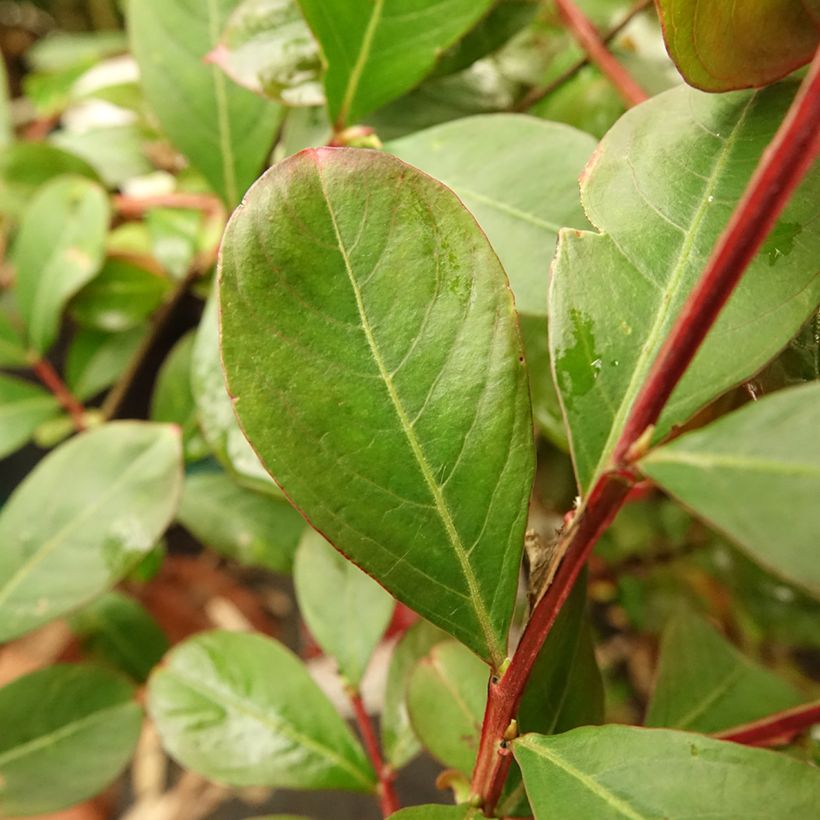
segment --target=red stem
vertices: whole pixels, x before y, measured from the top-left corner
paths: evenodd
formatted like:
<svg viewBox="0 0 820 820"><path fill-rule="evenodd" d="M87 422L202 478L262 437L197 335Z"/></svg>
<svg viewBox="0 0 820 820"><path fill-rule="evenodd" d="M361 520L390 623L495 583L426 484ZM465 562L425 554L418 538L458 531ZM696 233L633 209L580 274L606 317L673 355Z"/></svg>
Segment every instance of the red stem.
<svg viewBox="0 0 820 820"><path fill-rule="evenodd" d="M820 49L818 49L809 72L776 135L765 151L745 192L714 249L702 276L686 302L652 367L642 390L635 403L614 451L615 464L622 465L630 460L629 449L658 418L664 406L752 259L759 249L795 189L820 151Z"/></svg>
<svg viewBox="0 0 820 820"><path fill-rule="evenodd" d="M71 392L51 364L45 359L39 359L31 365L33 371L43 384L49 389L60 404L68 413L77 432L85 431L86 427L84 418L85 408Z"/></svg>
<svg viewBox="0 0 820 820"><path fill-rule="evenodd" d="M590 61L595 64L614 86L626 104L631 107L649 99L647 94L608 50L595 27L573 0L555 0L556 6L562 18L578 43L587 55Z"/></svg>
<svg viewBox="0 0 820 820"><path fill-rule="evenodd" d="M796 736L820 721L820 702L813 702L771 715L754 722L715 733L716 738L752 746L770 746L788 743Z"/></svg>
<svg viewBox="0 0 820 820"><path fill-rule="evenodd" d="M615 468L604 473L595 484L587 500L570 525L558 548L565 554L553 580L535 608L503 678L491 680L472 785L473 792L482 803L485 813L491 813L500 795L511 761L504 737L514 717L538 653L601 533L607 528L627 498L637 479L624 465L646 429L656 421L664 405L744 271L820 147L820 48L810 71L772 143L763 154L750 183L703 274L667 339L640 393L615 450Z"/></svg>
<svg viewBox="0 0 820 820"><path fill-rule="evenodd" d="M207 194L170 193L141 197L137 197L122 195L114 195L113 200L114 208L119 215L128 219L138 219L148 210L161 207L200 210L209 213L220 213L223 209L222 202L215 196Z"/></svg>
<svg viewBox="0 0 820 820"><path fill-rule="evenodd" d="M365 708L360 693L350 691L349 696L351 704L364 745L379 779L378 790L382 815L386 818L400 809L400 804L394 786L395 774L390 766L383 761L379 745L373 724Z"/></svg>

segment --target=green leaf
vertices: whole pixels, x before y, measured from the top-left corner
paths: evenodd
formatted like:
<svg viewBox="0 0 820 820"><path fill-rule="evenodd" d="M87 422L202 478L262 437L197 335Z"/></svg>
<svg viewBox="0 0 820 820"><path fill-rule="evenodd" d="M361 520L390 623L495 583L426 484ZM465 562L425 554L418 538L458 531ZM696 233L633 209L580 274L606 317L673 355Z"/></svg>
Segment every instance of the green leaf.
<svg viewBox="0 0 820 820"><path fill-rule="evenodd" d="M497 666L504 661L532 478L533 446L526 371L512 300L497 258L470 215L448 189L389 155L360 149L307 150L277 165L257 184L229 225L223 244L221 273L222 351L236 412L250 441L291 499L334 545L405 603Z"/></svg>
<svg viewBox="0 0 820 820"><path fill-rule="evenodd" d="M358 122L362 117L414 87L432 70L439 55L473 27L490 8L493 0L374 0L364 8L359 0L299 0L303 12L321 47L327 66L325 86L330 116L339 128Z"/></svg>
<svg viewBox="0 0 820 820"><path fill-rule="evenodd" d="M733 539L757 561L787 579L820 595L820 568L816 559L816 546L820 538L820 509L816 503L820 488L820 381L774 393L725 417L703 429L684 436L650 453L640 464L641 470L699 515Z"/></svg>
<svg viewBox="0 0 820 820"><path fill-rule="evenodd" d="M561 227L585 228L590 225L582 210L578 190L578 178L595 146L595 141L588 135L566 126L516 114L488 114L456 120L389 143L385 148L407 162L422 169L454 190L474 215L486 233L508 274L519 313L546 316L549 259L554 251L558 232Z"/></svg>
<svg viewBox="0 0 820 820"><path fill-rule="evenodd" d="M17 317L8 310L6 301L2 298L4 294L0 290L0 367L22 368L29 366L25 342Z"/></svg>
<svg viewBox="0 0 820 820"><path fill-rule="evenodd" d="M0 641L6 641L89 602L123 577L157 541L174 514L181 483L179 435L172 426L125 422L109 424L73 438L43 459L12 495L0 514Z"/></svg>
<svg viewBox="0 0 820 820"><path fill-rule="evenodd" d="M552 278L550 306L550 343L557 383L568 423L577 476L584 493L608 465L612 451L650 367L746 185L758 159L783 118L796 85L786 84L762 91L709 95L681 86L630 110L604 138L582 180L582 200L589 217L602 233L562 231ZM773 252L759 252L661 415L655 431L656 441L722 392L752 375L789 341L820 301L818 206L820 199L820 169L818 165L793 195L774 232L781 238Z"/></svg>
<svg viewBox="0 0 820 820"><path fill-rule="evenodd" d="M219 341L218 309L216 298L212 297L207 302L197 331L192 354L191 371L191 385L196 405L200 430L216 458L239 482L254 489L282 497L280 492L260 462L256 454L240 430L226 386L220 358Z"/></svg>
<svg viewBox="0 0 820 820"><path fill-rule="evenodd" d="M820 41L820 13L812 14L811 5L793 0L769 0L751 5L738 14L731 4L717 3L700 4L694 0L658 0L658 9L668 50L684 78L689 84L707 91L724 91L765 85L783 77L811 60Z"/></svg>
<svg viewBox="0 0 820 820"><path fill-rule="evenodd" d="M190 269L196 255L203 223L203 215L201 211L181 208L151 208L146 217L151 245L151 253L170 275L177 280L182 280Z"/></svg>
<svg viewBox="0 0 820 820"><path fill-rule="evenodd" d="M428 653L433 646L447 638L447 634L425 621L421 620L408 629L396 644L391 656L380 723L382 747L387 761L395 770L403 767L422 750L411 724L406 702L406 693L409 678L417 662Z"/></svg>
<svg viewBox="0 0 820 820"><path fill-rule="evenodd" d="M60 411L60 405L50 393L37 385L9 375L0 374L0 459L22 447L30 438L40 424L58 415Z"/></svg>
<svg viewBox="0 0 820 820"><path fill-rule="evenodd" d="M109 333L102 331L79 328L75 333L70 344L66 360L65 375L68 385L76 397L82 401L86 401L112 385L126 368L137 351L142 340L147 331L147 326L138 326L120 333Z"/></svg>
<svg viewBox="0 0 820 820"><path fill-rule="evenodd" d="M514 753L522 769L527 791L537 820L559 816L564 820L622 820L627 817L633 820L666 817L681 820L702 817L733 819L757 816L807 818L813 817L820 795L820 775L815 768L781 754L703 737L689 732L612 725L580 728L558 736L527 735L513 742Z"/></svg>
<svg viewBox="0 0 820 820"><path fill-rule="evenodd" d="M483 816L479 810L467 805L451 806L431 804L411 807L403 809L390 815L391 820L475 820Z"/></svg>
<svg viewBox="0 0 820 820"><path fill-rule="evenodd" d="M242 0L230 16L219 43L208 58L221 68L236 82L252 91L287 106L322 106L325 100L321 81L322 68L318 45L306 23L296 0Z"/></svg>
<svg viewBox="0 0 820 820"><path fill-rule="evenodd" d="M201 542L227 557L246 565L263 567L278 572L290 572L299 539L306 526L303 518L285 500L272 497L241 486L222 472L210 471L196 471L186 476L182 498L178 514L178 521Z"/></svg>
<svg viewBox="0 0 820 820"><path fill-rule="evenodd" d="M297 550L294 565L294 583L299 609L310 632L323 651L336 660L340 674L348 685L357 690L370 659L391 619L395 604L393 598L371 578L346 559L313 530L308 530L304 534Z"/></svg>
<svg viewBox="0 0 820 820"><path fill-rule="evenodd" d="M412 725L419 739L432 755L446 766L457 769L469 776L475 761L486 702L489 672L488 667L465 648L454 641L448 641L434 645L428 655L417 664L409 679L407 694L407 705Z"/></svg>
<svg viewBox="0 0 820 820"><path fill-rule="evenodd" d="M140 0L129 4L128 23L132 51L139 65L142 85L147 99L166 134L231 207L237 204L246 189L259 173L272 146L275 132L281 118L281 109L231 82L218 67L206 63L204 58L215 47L236 0Z"/></svg>
<svg viewBox="0 0 820 820"><path fill-rule="evenodd" d="M11 109L7 73L5 65L5 61L0 61L0 148L5 149L12 144L14 137L14 132Z"/></svg>
<svg viewBox="0 0 820 820"><path fill-rule="evenodd" d="M213 780L235 786L374 791L376 778L358 742L296 657L282 645L259 635L216 631L198 635L175 648L149 681L149 708L165 747L182 765Z"/></svg>
<svg viewBox="0 0 820 820"><path fill-rule="evenodd" d="M107 787L124 769L135 748L141 726L141 710L133 698L133 689L126 681L102 669L81 665L57 665L26 675L0 689L0 789L0 816L7 817L55 812L96 795Z"/></svg>
<svg viewBox="0 0 820 820"><path fill-rule="evenodd" d="M790 684L745 657L703 620L684 610L669 622L663 636L660 659L653 694L647 709L646 725L710 733L740 725L795 706L805 700Z"/></svg>
<svg viewBox="0 0 820 820"><path fill-rule="evenodd" d="M26 324L29 343L36 352L43 353L50 347L58 334L62 312L68 300L98 273L104 257L105 239L110 217L110 210L105 192L97 185L83 178L66 176L55 179L41 188L26 210L12 253L12 259L17 271L17 296L21 315Z"/></svg>
<svg viewBox="0 0 820 820"><path fill-rule="evenodd" d="M75 613L69 619L70 628L79 638L84 651L94 658L112 665L139 682L144 682L152 670L168 649L168 640L160 627L151 615L135 600L117 591L111 591L90 605Z"/></svg>
<svg viewBox="0 0 820 820"><path fill-rule="evenodd" d="M99 274L79 292L72 302L70 310L72 318L86 327L112 332L121 332L142 324L163 301L171 287L169 281L160 275L124 258L111 257L106 260Z"/></svg>

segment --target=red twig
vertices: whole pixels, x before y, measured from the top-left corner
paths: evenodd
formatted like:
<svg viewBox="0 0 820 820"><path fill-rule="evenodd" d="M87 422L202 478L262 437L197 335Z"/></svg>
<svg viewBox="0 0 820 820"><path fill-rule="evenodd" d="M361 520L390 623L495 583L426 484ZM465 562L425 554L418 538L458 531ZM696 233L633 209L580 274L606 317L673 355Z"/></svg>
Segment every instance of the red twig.
<svg viewBox="0 0 820 820"><path fill-rule="evenodd" d="M69 389L49 361L41 358L30 365L33 371L43 384L49 389L60 404L68 412L76 431L80 432L87 428L84 420L85 408Z"/></svg>
<svg viewBox="0 0 820 820"><path fill-rule="evenodd" d="M769 148L764 153L750 183L699 282L683 310L637 398L635 406L615 450L615 467L601 475L584 505L572 521L558 548L565 553L554 579L535 608L509 666L500 680L491 679L472 787L487 814L495 807L510 765L509 754L504 738L514 718L535 659L595 544L627 498L637 479L624 465L649 426L653 424L712 324L794 189L820 148L820 49L812 68Z"/></svg>
<svg viewBox="0 0 820 820"><path fill-rule="evenodd" d="M754 722L722 731L715 734L717 738L747 745L764 747L788 743L796 736L820 721L820 702L817 701L771 715Z"/></svg>
<svg viewBox="0 0 820 820"><path fill-rule="evenodd" d="M127 219L137 219L143 216L145 212L154 208L175 208L197 210L212 214L222 213L224 209L221 201L215 196L208 194L169 193L165 194L140 197L121 195L114 195L113 200L114 208L119 215Z"/></svg>
<svg viewBox="0 0 820 820"><path fill-rule="evenodd" d="M349 696L351 704L364 745L378 777L379 783L378 788L381 810L384 817L388 817L401 807L394 786L395 774L390 766L383 761L379 745L373 724L364 706L361 696L356 692L350 691Z"/></svg>
<svg viewBox="0 0 820 820"><path fill-rule="evenodd" d="M763 155L745 192L714 249L704 272L680 313L649 373L643 389L637 398L614 452L615 464L623 464L630 460L629 449L658 418L666 402L696 353L700 345L795 189L820 151L820 49L818 49L809 72L786 117Z"/></svg>
<svg viewBox="0 0 820 820"><path fill-rule="evenodd" d="M556 6L562 18L578 43L591 60L610 81L628 106L636 105L648 99L647 94L608 50L593 24L572 0L555 0Z"/></svg>

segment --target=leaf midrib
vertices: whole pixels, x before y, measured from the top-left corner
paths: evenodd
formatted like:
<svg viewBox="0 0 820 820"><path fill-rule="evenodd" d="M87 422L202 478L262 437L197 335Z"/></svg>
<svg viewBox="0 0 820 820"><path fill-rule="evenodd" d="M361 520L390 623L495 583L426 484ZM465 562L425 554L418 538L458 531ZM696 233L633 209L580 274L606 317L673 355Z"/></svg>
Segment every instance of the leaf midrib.
<svg viewBox="0 0 820 820"><path fill-rule="evenodd" d="M369 322L362 295L344 244L326 184L317 160L316 173L332 225L337 243L354 296L363 331L373 359L397 416L403 432L434 502L436 510L445 530L467 584L474 613L482 632L491 662L496 669L504 662L505 654L493 631L490 618L481 596L478 581L469 562L469 557L456 527L442 490L436 479L387 368Z"/></svg>
<svg viewBox="0 0 820 820"><path fill-rule="evenodd" d="M630 379L610 428L609 434L598 461L591 472L588 486L592 486L596 478L606 469L608 461L625 424L627 416L640 389L649 366L654 359L662 339L662 331L669 315L670 307L684 277L690 252L704 217L708 211L710 204L709 197L716 188L721 177L729 157L756 97L752 95L746 103L741 113L724 142L703 191L701 201L690 223L690 229L680 247L677 258L667 280L655 319L642 346Z"/></svg>
<svg viewBox="0 0 820 820"><path fill-rule="evenodd" d="M772 460L750 456L716 453L701 453L660 449L645 459L645 464L678 464L707 469L718 467L738 469L747 472L763 472L795 477L820 478L820 468L815 465Z"/></svg>

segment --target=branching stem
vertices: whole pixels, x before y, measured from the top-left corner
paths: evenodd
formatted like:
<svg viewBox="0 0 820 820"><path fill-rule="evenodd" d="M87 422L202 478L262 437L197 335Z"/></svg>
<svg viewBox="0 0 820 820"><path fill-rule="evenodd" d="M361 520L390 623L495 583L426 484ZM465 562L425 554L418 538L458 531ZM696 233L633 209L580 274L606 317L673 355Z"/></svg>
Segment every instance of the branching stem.
<svg viewBox="0 0 820 820"><path fill-rule="evenodd" d="M49 361L44 358L40 358L32 362L31 367L36 376L51 392L60 404L68 413L76 431L81 432L86 429L84 417L85 409L82 403L76 398Z"/></svg>
<svg viewBox="0 0 820 820"><path fill-rule="evenodd" d="M786 744L796 736L820 721L820 702L816 701L771 715L756 721L716 733L717 738L747 745L763 747Z"/></svg>

